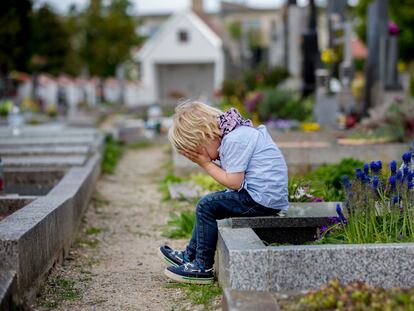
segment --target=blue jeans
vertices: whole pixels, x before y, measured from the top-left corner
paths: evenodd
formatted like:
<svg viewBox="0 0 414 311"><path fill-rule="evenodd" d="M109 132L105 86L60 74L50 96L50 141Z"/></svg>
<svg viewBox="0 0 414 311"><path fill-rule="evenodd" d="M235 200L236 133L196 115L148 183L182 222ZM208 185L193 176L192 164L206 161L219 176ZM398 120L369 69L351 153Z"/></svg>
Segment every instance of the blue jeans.
<svg viewBox="0 0 414 311"><path fill-rule="evenodd" d="M218 232L216 220L234 217L241 217L264 216L276 215L279 211L274 209L264 207L254 201L244 188L240 191L221 191L209 194L201 198L196 207L196 219L192 234L192 237L186 249L185 253L190 260L195 260L206 268L210 268L213 266Z"/></svg>

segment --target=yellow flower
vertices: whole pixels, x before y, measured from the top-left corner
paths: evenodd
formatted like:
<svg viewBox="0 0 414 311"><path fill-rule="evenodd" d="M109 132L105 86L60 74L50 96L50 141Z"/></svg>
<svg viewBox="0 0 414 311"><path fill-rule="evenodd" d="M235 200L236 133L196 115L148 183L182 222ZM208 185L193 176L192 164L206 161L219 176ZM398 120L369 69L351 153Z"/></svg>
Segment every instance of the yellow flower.
<svg viewBox="0 0 414 311"><path fill-rule="evenodd" d="M301 125L302 130L307 131L319 131L320 129L320 125L318 123L312 122L302 122Z"/></svg>
<svg viewBox="0 0 414 311"><path fill-rule="evenodd" d="M323 62L328 64L334 62L336 60L336 56L333 50L331 49L326 49L322 51L321 55L321 59Z"/></svg>

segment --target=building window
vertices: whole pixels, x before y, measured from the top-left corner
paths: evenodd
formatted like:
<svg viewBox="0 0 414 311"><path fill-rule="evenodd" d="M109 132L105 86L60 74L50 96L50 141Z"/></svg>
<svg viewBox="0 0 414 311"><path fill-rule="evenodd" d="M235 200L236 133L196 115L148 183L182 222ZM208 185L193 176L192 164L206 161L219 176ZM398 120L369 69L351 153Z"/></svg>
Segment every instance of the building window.
<svg viewBox="0 0 414 311"><path fill-rule="evenodd" d="M178 41L182 43L184 43L188 42L188 32L185 30L180 30L178 33Z"/></svg>

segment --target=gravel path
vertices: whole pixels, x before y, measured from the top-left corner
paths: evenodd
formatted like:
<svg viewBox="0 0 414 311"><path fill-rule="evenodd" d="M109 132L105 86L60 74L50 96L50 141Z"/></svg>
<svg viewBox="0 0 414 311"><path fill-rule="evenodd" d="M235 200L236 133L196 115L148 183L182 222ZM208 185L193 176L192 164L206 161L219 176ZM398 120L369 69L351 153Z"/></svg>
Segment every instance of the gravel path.
<svg viewBox="0 0 414 311"><path fill-rule="evenodd" d="M161 203L161 195L157 190L159 182L165 174L163 166L168 161L167 148L155 147L141 150L127 150L114 175L103 175L96 186L97 193L91 203L85 216L80 234L68 257L62 265L57 265L49 276L47 284L42 290L34 306L36 310L191 310L197 309L184 299L185 289L171 287L171 283L165 278L162 272L165 266L156 255L158 246L166 242L176 248L185 246L186 240L170 240L161 236L161 225L166 223L171 208L168 203Z"/></svg>

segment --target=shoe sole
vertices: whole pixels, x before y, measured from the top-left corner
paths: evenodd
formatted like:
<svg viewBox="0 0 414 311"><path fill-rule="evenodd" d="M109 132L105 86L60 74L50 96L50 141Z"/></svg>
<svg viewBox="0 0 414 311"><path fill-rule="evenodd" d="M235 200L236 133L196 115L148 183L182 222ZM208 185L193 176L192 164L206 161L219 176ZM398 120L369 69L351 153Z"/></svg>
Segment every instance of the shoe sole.
<svg viewBox="0 0 414 311"><path fill-rule="evenodd" d="M167 269L165 269L164 272L165 275L169 278L175 281L182 283L191 284L206 285L214 283L214 277L208 278L198 278L181 276L174 273L173 273Z"/></svg>
<svg viewBox="0 0 414 311"><path fill-rule="evenodd" d="M164 262L169 265L171 265L176 267L180 266L178 264L172 261L162 253L160 249L158 249L158 253L157 253L159 258Z"/></svg>

